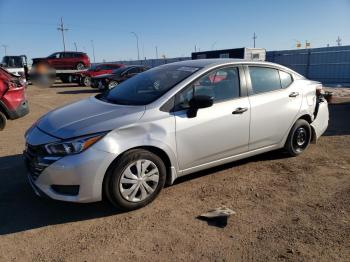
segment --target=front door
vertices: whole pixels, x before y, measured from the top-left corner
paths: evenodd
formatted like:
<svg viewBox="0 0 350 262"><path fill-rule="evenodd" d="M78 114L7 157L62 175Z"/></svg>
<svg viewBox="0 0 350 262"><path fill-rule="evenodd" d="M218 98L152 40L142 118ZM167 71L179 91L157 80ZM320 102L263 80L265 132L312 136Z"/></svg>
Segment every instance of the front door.
<svg viewBox="0 0 350 262"><path fill-rule="evenodd" d="M177 94L175 105L176 134L177 152L180 170L184 170L203 165L244 152L248 151L249 130L250 114L249 109L250 107L248 97L240 97L240 84L239 71L237 67L230 67L212 71L189 86ZM186 113L189 106L189 100L195 95L207 95L213 97L215 103L211 107L198 110L196 118L188 118Z"/></svg>

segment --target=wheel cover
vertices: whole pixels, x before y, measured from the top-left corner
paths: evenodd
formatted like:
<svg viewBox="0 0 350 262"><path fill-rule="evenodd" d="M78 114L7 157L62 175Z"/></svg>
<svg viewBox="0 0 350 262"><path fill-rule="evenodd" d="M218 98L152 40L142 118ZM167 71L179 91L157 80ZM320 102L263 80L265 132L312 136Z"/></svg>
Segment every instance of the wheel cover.
<svg viewBox="0 0 350 262"><path fill-rule="evenodd" d="M159 171L156 165L152 161L144 159L139 159L130 164L124 171L120 179L119 186L120 192L123 198L131 202L139 202L144 200L148 198L153 195L158 185L159 179Z"/></svg>
<svg viewBox="0 0 350 262"><path fill-rule="evenodd" d="M88 86L92 83L91 82L89 77L85 77L84 80L84 85Z"/></svg>
<svg viewBox="0 0 350 262"><path fill-rule="evenodd" d="M309 136L307 131L305 127L300 127L296 129L293 138L293 144L294 148L298 151L301 151L305 149L306 148L308 144L308 140Z"/></svg>
<svg viewBox="0 0 350 262"><path fill-rule="evenodd" d="M77 66L78 71L79 70L84 69L84 65L81 63L80 62Z"/></svg>
<svg viewBox="0 0 350 262"><path fill-rule="evenodd" d="M116 81L111 81L108 85L109 88L112 88L118 84Z"/></svg>

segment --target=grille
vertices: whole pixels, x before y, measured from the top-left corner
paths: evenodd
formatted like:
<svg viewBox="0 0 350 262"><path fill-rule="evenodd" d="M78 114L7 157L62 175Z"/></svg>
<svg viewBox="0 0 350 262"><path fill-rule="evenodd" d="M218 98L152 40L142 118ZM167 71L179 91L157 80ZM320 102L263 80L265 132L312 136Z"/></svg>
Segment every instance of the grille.
<svg viewBox="0 0 350 262"><path fill-rule="evenodd" d="M34 181L37 180L37 179L42 172L48 165L44 160L43 162L44 151L39 147L35 147L27 144L24 153L26 165L29 172L29 174Z"/></svg>

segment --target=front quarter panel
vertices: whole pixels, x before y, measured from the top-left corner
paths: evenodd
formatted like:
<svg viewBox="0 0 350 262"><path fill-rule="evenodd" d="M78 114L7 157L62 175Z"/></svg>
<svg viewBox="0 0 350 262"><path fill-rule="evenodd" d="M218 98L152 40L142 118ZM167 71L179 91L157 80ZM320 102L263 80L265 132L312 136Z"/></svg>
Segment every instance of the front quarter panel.
<svg viewBox="0 0 350 262"><path fill-rule="evenodd" d="M147 110L141 120L134 124L123 127L112 131L96 144L96 147L100 150L119 155L128 150L139 147L155 147L164 151L169 157L172 166L178 173L178 167L176 157L175 124L175 119L169 112L162 112L157 109L152 110Z"/></svg>

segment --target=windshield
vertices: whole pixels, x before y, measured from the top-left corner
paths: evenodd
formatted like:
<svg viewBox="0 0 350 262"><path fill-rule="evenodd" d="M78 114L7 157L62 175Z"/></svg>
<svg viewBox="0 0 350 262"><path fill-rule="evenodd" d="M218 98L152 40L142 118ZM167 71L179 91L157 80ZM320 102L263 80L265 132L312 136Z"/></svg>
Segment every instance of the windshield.
<svg viewBox="0 0 350 262"><path fill-rule="evenodd" d="M123 67L116 69L112 71L112 74L115 75L119 76L123 71L127 70L127 68Z"/></svg>
<svg viewBox="0 0 350 262"><path fill-rule="evenodd" d="M12 68L20 68L24 66L22 57L20 56L4 56L2 62L5 66L5 67Z"/></svg>
<svg viewBox="0 0 350 262"><path fill-rule="evenodd" d="M98 98L113 103L127 105L146 105L156 100L177 84L200 69L197 67L189 67L169 64L167 65L160 66L139 74L120 84L109 91L97 97Z"/></svg>

